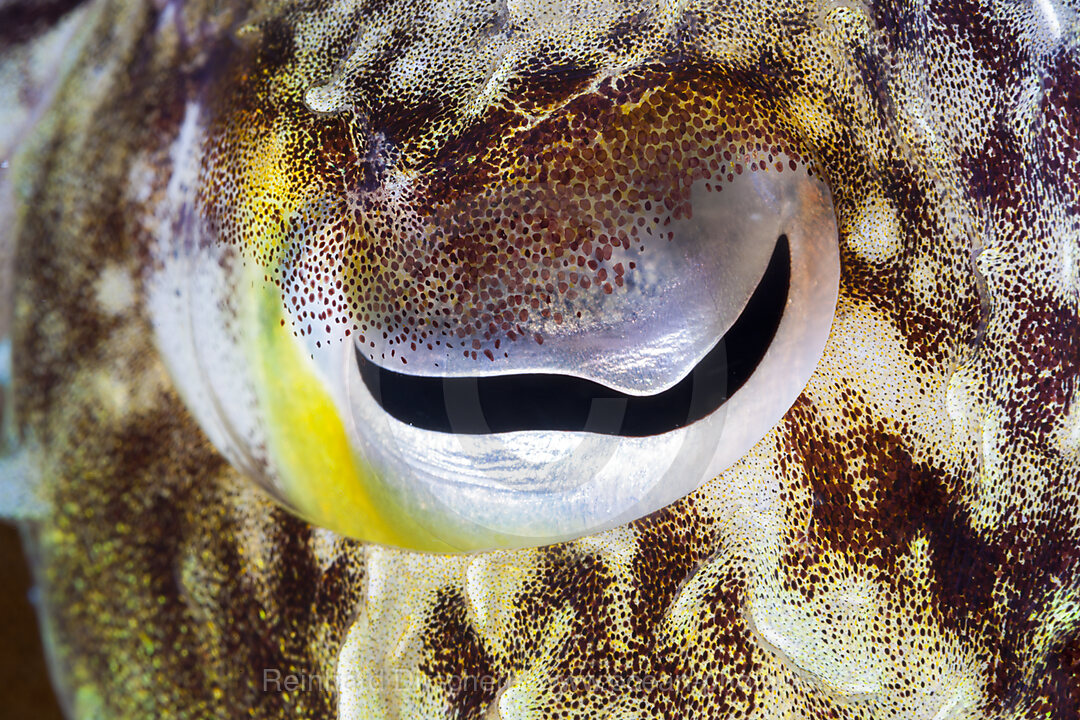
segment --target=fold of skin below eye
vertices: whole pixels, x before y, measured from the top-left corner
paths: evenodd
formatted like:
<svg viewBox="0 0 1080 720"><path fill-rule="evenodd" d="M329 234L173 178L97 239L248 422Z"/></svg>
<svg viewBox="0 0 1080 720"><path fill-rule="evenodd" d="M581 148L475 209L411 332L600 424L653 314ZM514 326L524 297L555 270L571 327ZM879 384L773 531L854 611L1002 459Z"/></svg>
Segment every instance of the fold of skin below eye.
<svg viewBox="0 0 1080 720"><path fill-rule="evenodd" d="M359 528L366 540L427 551L452 551L458 548L433 535L424 525L424 517L409 513L393 495L384 480L363 456L356 452L339 414L339 407L321 379L311 371L309 356L295 342L293 334L282 325L282 309L277 288L263 286L251 277L254 295L250 344L252 383L265 419L266 438L275 460L276 474L282 481L301 484L286 491L287 499L301 515L318 520L328 527L356 534Z"/></svg>

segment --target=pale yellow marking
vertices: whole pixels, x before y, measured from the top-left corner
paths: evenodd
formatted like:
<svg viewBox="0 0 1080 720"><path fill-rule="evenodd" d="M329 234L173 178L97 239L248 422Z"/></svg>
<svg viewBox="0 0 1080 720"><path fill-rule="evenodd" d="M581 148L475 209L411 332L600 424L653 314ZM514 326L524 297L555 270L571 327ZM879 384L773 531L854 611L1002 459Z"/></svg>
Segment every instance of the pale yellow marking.
<svg viewBox="0 0 1080 720"><path fill-rule="evenodd" d="M134 279L128 269L117 265L107 265L101 272L95 284L95 298L100 308L108 315L118 315L132 308L137 297Z"/></svg>

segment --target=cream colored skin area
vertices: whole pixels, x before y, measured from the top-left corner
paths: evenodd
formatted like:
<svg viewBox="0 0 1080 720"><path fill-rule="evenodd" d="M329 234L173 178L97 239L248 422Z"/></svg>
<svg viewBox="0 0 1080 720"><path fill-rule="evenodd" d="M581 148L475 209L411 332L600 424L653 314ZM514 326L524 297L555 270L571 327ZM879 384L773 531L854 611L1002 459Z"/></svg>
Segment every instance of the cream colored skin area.
<svg viewBox="0 0 1080 720"><path fill-rule="evenodd" d="M241 2L89 0L58 20L45 18L22 33L0 29L2 235L11 255L11 405L5 415L14 448L0 468L0 510L20 524L34 571L54 685L71 718L666 718L1061 719L1080 718L1080 269L1080 54L1075 10L1061 2L552 2ZM424 554L339 537L280 508L224 458L180 397L153 329L147 287L184 172L172 154L189 106L200 107L201 132L229 138L236 155L201 161L221 197L241 197L259 141L282 137L281 192L313 182L327 144L300 141L356 107L415 157L434 157L465 137L487 158L507 96L524 118L562 112L594 87L564 80L574 74L644 78L657 93L684 87L690 101L723 87L794 137L832 192L839 234L840 292L831 334L813 374L792 407L736 463L686 497L640 520L560 545L462 555Z"/></svg>

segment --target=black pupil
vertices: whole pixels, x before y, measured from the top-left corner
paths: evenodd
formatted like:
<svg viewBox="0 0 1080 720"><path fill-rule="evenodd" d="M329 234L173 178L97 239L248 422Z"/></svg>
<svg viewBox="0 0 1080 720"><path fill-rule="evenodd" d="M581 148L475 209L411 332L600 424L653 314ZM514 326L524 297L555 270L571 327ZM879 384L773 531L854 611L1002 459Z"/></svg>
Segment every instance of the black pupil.
<svg viewBox="0 0 1080 720"><path fill-rule="evenodd" d="M788 296L790 280L790 249L786 235L781 235L761 281L737 321L685 378L668 390L649 396L632 396L585 379L555 374L517 374L483 377L425 377L402 374L374 365L358 349L356 355L362 379L376 401L388 414L412 426L445 433L482 434L529 430L579 431L635 437L657 435L686 426L714 412L747 381L763 358L779 325Z"/></svg>

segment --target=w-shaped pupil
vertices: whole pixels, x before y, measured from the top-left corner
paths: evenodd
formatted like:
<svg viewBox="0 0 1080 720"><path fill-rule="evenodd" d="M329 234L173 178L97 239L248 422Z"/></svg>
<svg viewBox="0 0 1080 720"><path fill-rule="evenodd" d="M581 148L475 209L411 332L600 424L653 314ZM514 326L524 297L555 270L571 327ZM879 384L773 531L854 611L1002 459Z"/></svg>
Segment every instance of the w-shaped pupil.
<svg viewBox="0 0 1080 720"><path fill-rule="evenodd" d="M439 432L463 434L484 434L517 431L578 431L634 437L655 435L682 428L714 412L743 386L761 362L779 326L789 292L791 272L789 243L785 234L780 236L762 279L738 319L685 378L667 390L648 396L629 395L589 380L558 374L511 374L494 376L426 377L397 373L374 364L357 348L356 355L362 379L376 401L389 414L408 425Z"/></svg>

